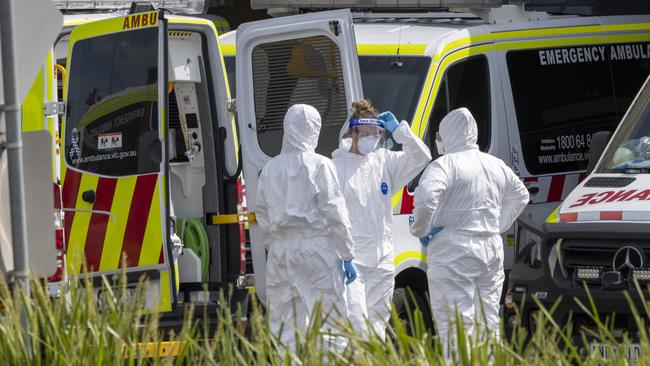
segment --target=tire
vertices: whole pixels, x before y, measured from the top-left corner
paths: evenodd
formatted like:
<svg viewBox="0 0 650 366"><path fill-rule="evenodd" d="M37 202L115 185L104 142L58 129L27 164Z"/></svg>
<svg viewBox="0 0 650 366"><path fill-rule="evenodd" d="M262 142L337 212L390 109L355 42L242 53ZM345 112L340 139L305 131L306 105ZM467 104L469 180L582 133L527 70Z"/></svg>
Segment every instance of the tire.
<svg viewBox="0 0 650 366"><path fill-rule="evenodd" d="M393 295L393 304L399 320L406 328L409 335L414 335L415 331L414 324L411 324L412 319L409 318L415 317L416 309L421 312L427 332L434 335L435 331L430 309L428 304L418 292L412 291L410 289L402 287L394 290ZM391 316L390 322L394 327L396 319Z"/></svg>

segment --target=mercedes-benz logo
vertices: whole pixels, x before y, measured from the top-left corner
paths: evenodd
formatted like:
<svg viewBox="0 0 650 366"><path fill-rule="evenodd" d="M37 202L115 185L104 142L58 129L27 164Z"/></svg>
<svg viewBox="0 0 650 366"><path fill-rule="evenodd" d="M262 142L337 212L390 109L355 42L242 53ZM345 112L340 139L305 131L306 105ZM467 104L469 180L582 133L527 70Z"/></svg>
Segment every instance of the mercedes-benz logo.
<svg viewBox="0 0 650 366"><path fill-rule="evenodd" d="M638 248L634 246L624 246L617 250L614 256L612 266L615 271L627 270L631 270L638 269L643 267L645 263L645 256L643 252Z"/></svg>

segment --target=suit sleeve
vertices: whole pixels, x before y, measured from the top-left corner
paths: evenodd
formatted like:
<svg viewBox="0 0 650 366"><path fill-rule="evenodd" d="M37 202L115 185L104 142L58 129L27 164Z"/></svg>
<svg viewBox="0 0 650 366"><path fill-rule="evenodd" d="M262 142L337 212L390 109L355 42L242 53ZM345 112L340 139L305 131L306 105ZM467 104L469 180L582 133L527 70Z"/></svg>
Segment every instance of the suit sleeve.
<svg viewBox="0 0 650 366"><path fill-rule="evenodd" d="M414 221L410 228L411 234L419 238L427 235L431 227L434 226L433 220L435 213L438 208L441 196L446 192L451 182L448 174L437 159L429 165L425 170L414 193L414 209L413 211Z"/></svg>
<svg viewBox="0 0 650 366"><path fill-rule="evenodd" d="M393 134L394 140L402 145L402 151L394 152L387 151L387 166L392 182L392 195L417 176L427 165L431 160L431 154L429 149L424 142L415 135L406 121L402 121Z"/></svg>
<svg viewBox="0 0 650 366"><path fill-rule="evenodd" d="M519 215L523 212L529 201L529 193L522 181L514 173L508 166L503 166L506 174L506 183L501 211L499 221L499 228L502 233L509 229Z"/></svg>
<svg viewBox="0 0 650 366"><path fill-rule="evenodd" d="M343 260L350 260L354 259L353 241L351 233L351 226L348 212L344 197L340 187L334 164L330 160L327 163L322 165L316 181L317 187L317 202L318 206L323 213L330 231L334 235L338 253Z"/></svg>

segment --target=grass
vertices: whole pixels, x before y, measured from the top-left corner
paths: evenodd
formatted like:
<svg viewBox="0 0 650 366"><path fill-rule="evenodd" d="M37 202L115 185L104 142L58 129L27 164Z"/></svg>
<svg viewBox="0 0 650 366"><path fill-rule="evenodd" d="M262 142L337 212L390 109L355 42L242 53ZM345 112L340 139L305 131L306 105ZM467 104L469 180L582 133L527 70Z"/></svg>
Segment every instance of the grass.
<svg viewBox="0 0 650 366"><path fill-rule="evenodd" d="M205 314L222 318L216 330L210 332L188 316L180 333L163 334L158 328L157 316L144 314L140 293L146 284L141 283L133 297L127 297L124 282L113 289L105 282L101 288L109 294L100 311L97 306L96 296L89 284L73 282L66 296L51 299L40 282L32 280L32 297L26 297L19 291L12 292L0 278L0 360L7 365L316 365L442 365L445 361L436 337L427 332L421 312L410 313L410 326L399 321L388 329L389 336L385 342L374 334L366 339L358 335L347 322L338 323L337 332L349 341L346 349L336 353L326 346L320 330L320 309L316 309L314 322L305 335L300 337L295 350L289 350L269 331L268 320L254 301L246 324L241 314L232 314L226 300L228 294L222 295L217 314ZM617 339L613 333L613 321L598 316L597 305L592 301L580 305L592 318L596 327L589 329L573 329L572 325L556 324L551 315L555 308L542 308L536 315L537 326L532 335L517 327L508 342L501 342L480 328L478 340L467 338L461 326L457 327L459 349L448 363L463 365L596 365L603 364L624 365L629 364L622 351L604 361L598 352L589 353L582 350L588 339L624 349L631 344L630 338ZM650 344L643 314L650 314L650 308L645 300L642 309L635 308L630 297L625 294L638 326L642 356L638 364L650 364ZM148 357L144 344L160 345L162 340L179 341L178 352L174 357ZM23 310L29 325L29 343L25 342L21 318ZM576 345L570 341L574 335L581 335L583 341Z"/></svg>

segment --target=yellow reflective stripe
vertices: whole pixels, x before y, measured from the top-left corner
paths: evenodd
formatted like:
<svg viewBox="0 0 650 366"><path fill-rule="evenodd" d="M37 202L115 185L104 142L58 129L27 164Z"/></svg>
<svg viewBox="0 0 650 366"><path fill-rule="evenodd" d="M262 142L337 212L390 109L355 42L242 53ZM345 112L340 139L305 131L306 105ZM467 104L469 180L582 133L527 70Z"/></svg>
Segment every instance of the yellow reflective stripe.
<svg viewBox="0 0 650 366"><path fill-rule="evenodd" d="M398 50L400 55L425 55L428 44L357 44L356 46L358 54L368 54L391 55L396 55Z"/></svg>
<svg viewBox="0 0 650 366"><path fill-rule="evenodd" d="M559 210L560 206L558 206L548 217L546 220L546 223L558 223L559 221Z"/></svg>
<svg viewBox="0 0 650 366"><path fill-rule="evenodd" d="M84 252L85 244L90 221L92 214L91 210L93 205L83 200L82 197L83 192L90 190L97 190L98 176L87 174L82 174L81 180L75 207L75 210L83 210L81 211L75 211L70 233L66 233L67 237L67 253L68 273L73 275L80 273L84 259L85 259Z"/></svg>
<svg viewBox="0 0 650 366"><path fill-rule="evenodd" d="M169 282L170 276L169 271L160 271L160 298L159 307L156 311L163 312L171 311L171 306L172 300L171 295L170 280Z"/></svg>
<svg viewBox="0 0 650 366"><path fill-rule="evenodd" d="M452 53L443 59L441 64L438 66L433 88L432 87L433 98L430 98L426 106L423 116L427 117L421 120L418 126L414 126L414 131L418 136L423 137L429 122L429 115L435 102L435 98L443 76L449 65L458 60L479 54L483 54L495 49L495 44L488 44L486 45L482 45L466 48ZM435 69L435 66L431 67Z"/></svg>
<svg viewBox="0 0 650 366"><path fill-rule="evenodd" d="M392 208L394 209L401 203L401 199L403 195L403 189L402 187L392 198Z"/></svg>
<svg viewBox="0 0 650 366"><path fill-rule="evenodd" d="M650 33L648 34L629 34L625 35L585 37L573 38L565 38L544 40L507 42L508 43L500 43L496 44L496 49L501 50L512 50L538 48L543 48L567 46L572 46L592 44L605 44L629 42L642 41L646 41L650 40Z"/></svg>
<svg viewBox="0 0 650 366"><path fill-rule="evenodd" d="M223 55L226 55L231 56L236 54L236 46L231 44L221 44L220 47Z"/></svg>
<svg viewBox="0 0 650 366"><path fill-rule="evenodd" d="M111 207L111 217L108 221L100 262L99 271L113 270L119 268L123 241L129 214L131 202L135 188L137 176L118 178Z"/></svg>
<svg viewBox="0 0 650 366"><path fill-rule="evenodd" d="M483 34L481 35L473 36L465 38L452 41L447 43L435 53L433 58L433 62L437 63L446 55L453 50L457 48L460 48L480 43L489 42L493 41L493 37L492 34Z"/></svg>
<svg viewBox="0 0 650 366"><path fill-rule="evenodd" d="M159 178L156 183L149 212L142 246L139 259L139 266L158 264L161 249L163 244L161 216L161 200L163 196L160 190Z"/></svg>
<svg viewBox="0 0 650 366"><path fill-rule="evenodd" d="M35 131L44 129L44 121L43 104L45 100L44 81L44 73L41 67L22 105L22 131L24 132Z"/></svg>
<svg viewBox="0 0 650 366"><path fill-rule="evenodd" d="M590 25L586 26L564 27L532 29L510 31L498 32L493 33L494 40L500 40L512 38L523 38L544 37L562 35L574 35L590 33L601 33L602 29L601 25Z"/></svg>
<svg viewBox="0 0 650 366"><path fill-rule="evenodd" d="M210 27L213 31L215 35L219 35L214 23L206 19L196 18L181 18L173 16L167 16L166 18L170 23L177 24L191 24L204 25Z"/></svg>
<svg viewBox="0 0 650 366"><path fill-rule="evenodd" d="M419 102L411 124L411 128L415 135L422 138L425 131L421 129L422 119L427 116L425 112L428 103L429 104L433 105L434 100L431 100L431 95L435 91L431 89L437 69L437 63L432 63L429 68L424 85L422 89L421 97Z"/></svg>
<svg viewBox="0 0 650 366"><path fill-rule="evenodd" d="M74 39L71 37L69 48L70 53L73 47L73 43L79 40L105 34L154 27L158 26L158 12L149 12L147 13L139 13L124 17L109 18L85 23L78 26L73 30ZM147 22L147 25L142 25L142 21L140 21L140 25L136 27L131 27L130 25L133 24L130 20L139 16L141 20L146 15L149 20L153 14L155 17L156 23ZM125 28L125 21L129 22L129 28Z"/></svg>
<svg viewBox="0 0 650 366"><path fill-rule="evenodd" d="M394 266L396 267L403 262L410 259L417 259L415 260L426 262L427 258L427 256L420 251L404 251L406 252L402 252L396 256L395 255L394 262Z"/></svg>
<svg viewBox="0 0 650 366"><path fill-rule="evenodd" d="M213 225L240 224L238 223L257 223L255 213L251 213L229 214L225 214L211 215L210 220L210 224Z"/></svg>
<svg viewBox="0 0 650 366"><path fill-rule="evenodd" d="M602 26L604 31L607 32L630 31L645 30L650 30L650 23L634 23L632 24L608 24Z"/></svg>

